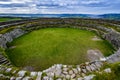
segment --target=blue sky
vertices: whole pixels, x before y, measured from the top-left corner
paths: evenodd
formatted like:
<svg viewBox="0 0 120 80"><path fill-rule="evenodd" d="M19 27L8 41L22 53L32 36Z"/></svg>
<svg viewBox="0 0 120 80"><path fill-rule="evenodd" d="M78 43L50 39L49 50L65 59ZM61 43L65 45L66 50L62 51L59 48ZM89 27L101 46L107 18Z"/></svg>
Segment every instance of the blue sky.
<svg viewBox="0 0 120 80"><path fill-rule="evenodd" d="M113 13L120 13L120 0L0 0L0 13L24 13L29 14L27 13L36 14L63 14L67 13L72 14L96 14Z"/></svg>

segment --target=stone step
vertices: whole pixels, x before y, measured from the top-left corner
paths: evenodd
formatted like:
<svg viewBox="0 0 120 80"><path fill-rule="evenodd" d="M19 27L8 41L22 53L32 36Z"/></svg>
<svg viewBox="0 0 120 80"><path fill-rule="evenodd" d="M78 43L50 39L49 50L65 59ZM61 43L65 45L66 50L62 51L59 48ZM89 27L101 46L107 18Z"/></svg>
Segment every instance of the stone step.
<svg viewBox="0 0 120 80"><path fill-rule="evenodd" d="M5 64L8 66L12 66L10 62L9 62Z"/></svg>
<svg viewBox="0 0 120 80"><path fill-rule="evenodd" d="M6 60L6 61L1 64L5 65L10 62Z"/></svg>
<svg viewBox="0 0 120 80"><path fill-rule="evenodd" d="M6 59L8 58L5 58L1 53L0 55L0 64L5 64L3 65L7 64L5 65L10 66L12 64Z"/></svg>
<svg viewBox="0 0 120 80"><path fill-rule="evenodd" d="M0 62L3 62L7 60L5 57L4 59L0 60Z"/></svg>
<svg viewBox="0 0 120 80"><path fill-rule="evenodd" d="M0 64L2 64L8 60L5 59L3 60L2 61L1 59Z"/></svg>
<svg viewBox="0 0 120 80"><path fill-rule="evenodd" d="M1 57L0 60L0 61L4 59L5 59L5 57Z"/></svg>

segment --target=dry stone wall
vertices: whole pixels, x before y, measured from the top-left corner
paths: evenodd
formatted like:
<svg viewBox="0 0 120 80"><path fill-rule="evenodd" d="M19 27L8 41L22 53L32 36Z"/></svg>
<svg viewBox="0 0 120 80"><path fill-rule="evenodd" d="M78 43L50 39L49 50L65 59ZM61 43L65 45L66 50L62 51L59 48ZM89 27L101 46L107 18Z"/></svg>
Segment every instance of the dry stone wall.
<svg viewBox="0 0 120 80"><path fill-rule="evenodd" d="M4 34L0 34L0 47L5 48L7 48L7 44L6 46L7 42L12 42L14 38L16 38L24 34L26 34L24 33L26 32L21 29L15 29L12 31L8 32Z"/></svg>
<svg viewBox="0 0 120 80"><path fill-rule="evenodd" d="M120 33L117 32L109 28L105 28L104 26L90 25L86 24L86 27L81 27L81 26L77 24L78 25L73 26L69 26L69 27L83 29L89 30L93 30L99 33L101 31L103 32L102 35L103 38L107 40L115 46L118 50L112 55L108 57L95 61L91 62L87 62L79 65L70 65L56 64L49 68L45 70L36 72L37 71L31 72L27 71L18 69L18 68L2 65L6 63L6 64L10 65L9 59L8 61L7 58L5 58L0 52L0 64L3 64L1 65L0 66L0 80L1 78L1 77L5 79L14 80L64 80L68 79L68 80L72 79L79 80L91 80L94 75L87 76L88 73L95 71L99 71L102 66L104 63L105 62L111 63L118 62L120 61L120 48L119 50L120 44ZM5 48L7 48L7 45L5 45L9 42L12 42L13 40L14 39L19 37L26 33L26 31L30 32L29 31L41 28L53 27L54 26L49 26L45 27L45 25L41 27L42 26L39 26L41 23L37 22L39 23L35 24L29 24L23 28L25 28L25 30L23 30L19 28L17 28L11 31L4 34L0 34L0 47ZM50 24L57 24L57 23L53 22L49 22L51 23L47 23L48 26ZM64 24L69 24L67 23L74 24L76 23L72 23L63 21ZM58 26L61 27L66 27L68 26ZM61 24L61 22L58 23L58 24ZM43 24L47 24L46 23L42 23ZM9 74L11 75L6 75ZM85 24L83 25L85 26Z"/></svg>
<svg viewBox="0 0 120 80"><path fill-rule="evenodd" d="M92 78L96 75L91 75L87 74L95 71L100 71L100 69L104 64L104 63L108 62L111 63L118 62L120 59L120 48L116 53L104 59L99 60L91 62L87 62L79 65L70 65L56 64L49 68L45 70L41 71L35 71L31 72L23 70L18 69L18 68L7 66L0 65L0 71L4 73L2 74L0 74L0 78L1 77L5 79L14 80L92 80ZM6 75L9 74L11 75Z"/></svg>
<svg viewBox="0 0 120 80"><path fill-rule="evenodd" d="M74 66L72 65L68 65L56 64L49 68L45 70L36 72L37 71L31 72L29 72L24 70L20 70L16 68L12 67L2 66L0 66L0 71L4 71L2 72L5 73L0 75L6 79L15 80L19 80L17 79L22 80L73 80L71 79L80 80L89 80L92 78L87 76L87 75L89 72L98 71L100 70L100 68L104 63L101 61L95 61L93 62L87 62L83 64ZM5 74L11 74L11 76L9 75L6 76Z"/></svg>
<svg viewBox="0 0 120 80"><path fill-rule="evenodd" d="M26 32L21 29L15 29L12 31L8 32L4 34L0 34L0 47L5 49L6 47L7 49L7 45L5 45L9 42L12 42L14 38L16 38L24 34L26 34L24 33ZM2 52L0 52L0 64L4 65L11 66L11 62L7 59L8 58L4 56Z"/></svg>
<svg viewBox="0 0 120 80"><path fill-rule="evenodd" d="M115 31L116 30L114 30L110 31L110 32L103 35L104 38L109 41L112 45L118 49L120 46L120 33Z"/></svg>
<svg viewBox="0 0 120 80"><path fill-rule="evenodd" d="M108 57L106 57L106 61L110 63L120 62L120 49L118 49L117 52L116 52Z"/></svg>

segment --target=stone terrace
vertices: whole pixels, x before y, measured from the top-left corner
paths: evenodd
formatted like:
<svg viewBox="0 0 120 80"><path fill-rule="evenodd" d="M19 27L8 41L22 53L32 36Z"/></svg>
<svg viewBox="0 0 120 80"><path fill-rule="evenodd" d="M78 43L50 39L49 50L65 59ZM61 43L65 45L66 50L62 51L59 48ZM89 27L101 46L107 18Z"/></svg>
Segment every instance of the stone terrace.
<svg viewBox="0 0 120 80"><path fill-rule="evenodd" d="M117 50L114 54L108 57L97 60L92 62L88 62L78 65L70 65L56 64L49 68L45 70L41 71L37 71L31 72L19 69L15 67L11 66L11 64L9 60L4 56L2 52L0 52L0 79L11 80L67 80L73 79L78 80L91 80L94 76L95 75L90 75L88 74L95 71L99 71L100 69L106 62L109 63L119 62L120 60L120 48L119 50L120 44L120 34L117 30L119 30L120 29L118 25L119 25L118 20L117 22L113 21L109 21L105 20L101 21L96 19L95 20L87 19L80 19L80 21L81 22L77 22L78 19L37 19L34 20L28 21L23 21L25 25L23 26L20 25L16 23L17 24L13 24L17 26L16 28L11 30L12 31L7 32L4 34L0 34L0 46L5 49L6 47L7 49L7 43L13 41L13 39L18 37L33 30L43 28L52 27L56 27L56 25L59 27L66 27L75 28L84 29L92 31L94 31L99 35L110 42ZM113 29L106 27L102 24L105 24L103 23L111 25L115 25L115 28ZM2 25L4 24L0 25L3 26L5 28L13 26L11 25L7 25L7 22L6 24ZM65 26L65 24L69 25L70 26ZM117 25L117 29L116 30L116 25ZM86 27L81 27L81 26L85 26ZM97 24L94 23L97 22ZM1 27L0 29L2 29ZM92 21L94 22L91 22ZM28 24L25 24L26 23Z"/></svg>

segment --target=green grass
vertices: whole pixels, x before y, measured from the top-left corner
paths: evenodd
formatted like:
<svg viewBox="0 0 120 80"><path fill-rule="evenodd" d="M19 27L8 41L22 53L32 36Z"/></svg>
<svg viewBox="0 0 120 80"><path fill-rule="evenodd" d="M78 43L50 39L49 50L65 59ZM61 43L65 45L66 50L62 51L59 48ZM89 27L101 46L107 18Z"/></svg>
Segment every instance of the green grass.
<svg viewBox="0 0 120 80"><path fill-rule="evenodd" d="M120 80L120 62L116 62L118 63L108 64L104 65L101 70L102 70L109 68L111 69L111 73L107 73L103 71L101 71L102 73L102 74L98 72L93 73L96 75L93 79L94 80Z"/></svg>
<svg viewBox="0 0 120 80"><path fill-rule="evenodd" d="M8 21L17 20L21 20L21 18L0 18L0 22Z"/></svg>
<svg viewBox="0 0 120 80"><path fill-rule="evenodd" d="M54 64L80 64L83 62L88 61L87 57L86 59L87 50L92 49L98 49L106 56L112 54L113 50L113 48L108 42L104 40L98 41L93 41L92 38L97 35L96 34L92 32L84 30L75 29L67 28L45 28L47 29L42 29L34 31L23 36L14 40L13 42L8 45L11 46L16 46L15 48L6 50L7 54L9 58L15 66L21 67L30 66L34 67L35 70L42 70L47 68L53 65Z"/></svg>

